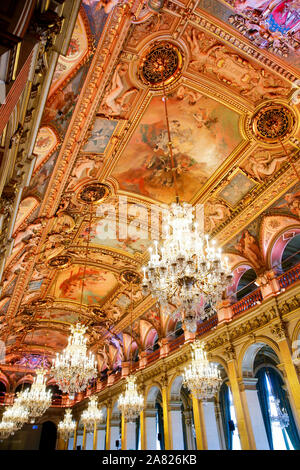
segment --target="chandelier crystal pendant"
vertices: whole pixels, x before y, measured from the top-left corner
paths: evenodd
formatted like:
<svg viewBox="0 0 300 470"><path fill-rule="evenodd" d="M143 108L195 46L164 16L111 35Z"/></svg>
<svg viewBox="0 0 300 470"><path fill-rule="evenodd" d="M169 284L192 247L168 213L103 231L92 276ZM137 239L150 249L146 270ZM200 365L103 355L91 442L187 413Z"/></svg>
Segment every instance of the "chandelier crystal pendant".
<svg viewBox="0 0 300 470"><path fill-rule="evenodd" d="M69 337L67 346L61 354L57 353L52 368L52 373L58 385L63 392L71 394L85 390L89 382L97 376L97 365L95 357L92 353L87 354L87 339L84 335L87 328L79 323L75 326L71 325L71 334Z"/></svg>
<svg viewBox="0 0 300 470"><path fill-rule="evenodd" d="M81 420L82 422L85 426L87 431L89 432L93 430L95 426L96 426L104 421L104 417L102 412L98 407L98 400L96 396L91 396L93 397L90 397L88 408L84 410L81 416Z"/></svg>
<svg viewBox="0 0 300 470"><path fill-rule="evenodd" d="M70 438L75 431L76 426L76 422L72 419L72 410L68 407L65 411L64 419L58 423L58 431L62 439L66 441Z"/></svg>
<svg viewBox="0 0 300 470"><path fill-rule="evenodd" d="M47 371L42 368L36 370L36 376L32 384L30 389L26 389L18 395L18 402L25 407L28 411L32 423L38 417L45 413L46 410L51 406L52 398L52 391L46 391L46 375Z"/></svg>
<svg viewBox="0 0 300 470"><path fill-rule="evenodd" d="M222 381L219 370L216 364L214 364L208 361L206 352L204 349L204 344L197 340L192 345L192 360L190 365L185 370L183 376L183 385L185 385L193 395L199 399L208 399L213 397L217 393Z"/></svg>
<svg viewBox="0 0 300 470"><path fill-rule="evenodd" d="M208 236L203 236L195 219L193 208L190 204L180 202L177 181L177 167L173 152L167 104L167 99L163 77L165 65L162 60L157 62L157 66L162 75L163 95L168 141L168 152L170 163L171 176L174 186L176 202L171 204L166 215L166 223L164 227L165 239L160 245L155 241L155 248L150 247L150 259L148 265L144 267L144 276L142 286L144 296L150 292L154 298L157 298L162 307L168 311L169 304L175 306L174 317L180 316L188 331L195 332L197 328L197 321L210 317L214 314L216 305L221 299L223 291L232 282L232 275L226 260L222 260L221 249L216 249L214 241L209 242Z"/></svg>
<svg viewBox="0 0 300 470"><path fill-rule="evenodd" d="M140 413L143 409L144 405L144 400L143 396L138 393L136 382L136 378L132 375L129 375L127 378L125 393L120 395L118 402L118 406L124 416L125 422L134 422Z"/></svg>

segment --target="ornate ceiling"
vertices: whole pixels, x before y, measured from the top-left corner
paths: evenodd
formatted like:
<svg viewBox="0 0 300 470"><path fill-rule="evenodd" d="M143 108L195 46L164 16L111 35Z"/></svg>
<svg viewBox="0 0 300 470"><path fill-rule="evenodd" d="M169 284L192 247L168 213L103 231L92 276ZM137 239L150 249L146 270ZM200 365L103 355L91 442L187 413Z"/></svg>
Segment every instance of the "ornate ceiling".
<svg viewBox="0 0 300 470"><path fill-rule="evenodd" d="M141 267L147 259L147 249L160 227L147 224L154 207L162 207L175 199L166 153L168 143L162 98L161 78L155 71L155 64L159 57L165 57L168 65L165 70L169 114L180 197L187 202L204 204L205 230L215 237L229 255L232 266L249 264L260 270L268 254L255 254L255 247L261 250L271 236L272 226L266 218L279 213L276 221L284 227L299 220L299 202L296 169L300 170L299 150L299 107L290 103L299 74L299 14L293 1L275 2L186 0L157 0L120 2L83 0L66 58L59 57L35 146L36 161L33 176L23 195L14 231L14 248L5 268L0 303L1 334L7 345L7 362L14 362L29 354L48 354L49 359L66 345L70 325L79 320L89 325L90 346L97 354L100 369L115 368L129 357L130 334L134 337L133 350L140 351L152 346L157 336L161 339L176 329L176 322L158 309L151 297L143 297L138 283L133 286L133 306L127 271L141 272ZM248 235L252 238L248 246L240 242ZM81 308L81 290L83 277L85 281ZM279 137L287 150L289 157L283 151Z"/></svg>

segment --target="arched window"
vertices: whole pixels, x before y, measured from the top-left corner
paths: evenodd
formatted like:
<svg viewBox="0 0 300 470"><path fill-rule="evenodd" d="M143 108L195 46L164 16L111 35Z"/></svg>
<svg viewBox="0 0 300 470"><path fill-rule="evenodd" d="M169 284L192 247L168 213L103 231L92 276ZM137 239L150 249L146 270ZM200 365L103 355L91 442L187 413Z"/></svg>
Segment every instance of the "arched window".
<svg viewBox="0 0 300 470"><path fill-rule="evenodd" d="M279 450L300 449L300 441L299 436L292 412L284 387L284 383L279 373L273 367L262 367L255 373L258 380L256 385L266 431L269 444L271 450ZM289 423L287 427L283 427L278 420L278 405L281 411L282 410L287 413ZM276 407L276 402L278 399L278 404Z"/></svg>
<svg viewBox="0 0 300 470"><path fill-rule="evenodd" d="M300 234L298 234L289 241L285 247L282 254L281 263L282 269L284 272L290 269L297 264L300 263Z"/></svg>
<svg viewBox="0 0 300 470"><path fill-rule="evenodd" d="M252 292L257 289L257 284L256 286L255 281L257 277L256 273L253 268L246 270L242 276L241 277L237 286L237 301L243 298Z"/></svg>
<svg viewBox="0 0 300 470"><path fill-rule="evenodd" d="M15 392L15 393L23 391L23 390L31 388L31 383L25 382L20 384L16 387Z"/></svg>

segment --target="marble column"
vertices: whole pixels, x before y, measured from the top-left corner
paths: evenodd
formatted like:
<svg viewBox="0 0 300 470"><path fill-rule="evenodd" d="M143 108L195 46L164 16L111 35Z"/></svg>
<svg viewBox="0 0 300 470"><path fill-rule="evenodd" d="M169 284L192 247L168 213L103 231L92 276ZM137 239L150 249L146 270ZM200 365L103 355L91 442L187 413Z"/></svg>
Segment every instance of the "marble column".
<svg viewBox="0 0 300 470"><path fill-rule="evenodd" d="M144 411L145 417L145 425L146 445L146 450L156 450L157 434L156 419L156 409L155 407L153 408L148 408Z"/></svg>
<svg viewBox="0 0 300 470"><path fill-rule="evenodd" d="M87 432L86 435L86 439L85 450L93 450L93 440L94 434L92 430L91 432Z"/></svg>
<svg viewBox="0 0 300 470"><path fill-rule="evenodd" d="M120 418L121 417L112 415L110 429L110 450L115 450L117 449L116 444L117 439L120 443L121 445L121 440L119 424L120 424Z"/></svg>
<svg viewBox="0 0 300 470"><path fill-rule="evenodd" d="M98 425L97 438L97 450L104 450L105 448L106 429L106 425L105 423Z"/></svg>
<svg viewBox="0 0 300 470"><path fill-rule="evenodd" d="M136 450L136 422L130 422L126 423L126 449L129 450Z"/></svg>
<svg viewBox="0 0 300 470"><path fill-rule="evenodd" d="M215 406L214 399L203 401L203 412L205 424L207 443L207 450L220 450L221 448L218 429L215 411Z"/></svg>
<svg viewBox="0 0 300 470"><path fill-rule="evenodd" d="M192 414L191 410L185 410L183 413L184 424L186 432L187 448L187 450L196 450L195 439L193 433L193 423Z"/></svg>
<svg viewBox="0 0 300 470"><path fill-rule="evenodd" d="M246 397L251 420L254 437L257 450L269 450L269 445L266 432L262 414L258 396L256 386L258 378L244 378L243 381L244 389Z"/></svg>
<svg viewBox="0 0 300 470"><path fill-rule="evenodd" d="M171 402L169 407L170 419L171 423L172 435L173 450L184 450L184 440L183 435L182 420L181 403L180 401L178 402Z"/></svg>

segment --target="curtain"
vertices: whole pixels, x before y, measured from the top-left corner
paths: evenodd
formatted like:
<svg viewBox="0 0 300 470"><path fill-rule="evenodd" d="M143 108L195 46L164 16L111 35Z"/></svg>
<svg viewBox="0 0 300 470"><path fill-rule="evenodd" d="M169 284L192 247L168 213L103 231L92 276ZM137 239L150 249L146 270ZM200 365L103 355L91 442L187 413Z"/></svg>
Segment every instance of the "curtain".
<svg viewBox="0 0 300 470"><path fill-rule="evenodd" d="M293 446L295 450L300 450L300 440L296 425L294 419L291 407L285 390L283 389L284 383L281 377L274 369L270 368L266 368L269 373L269 377L272 385L273 393L276 398L280 400L280 407L285 409L289 416L289 426L285 429Z"/></svg>
<svg viewBox="0 0 300 470"><path fill-rule="evenodd" d="M160 444L161 450L165 450L164 441L164 436L163 417L163 411L161 406L157 401L155 405L155 406L157 410L158 428L161 437Z"/></svg>
<svg viewBox="0 0 300 470"><path fill-rule="evenodd" d="M257 371L256 377L258 380L256 386L258 394L258 397L262 413L266 431L267 437L269 444L270 450L273 450L273 442L271 424L269 412L268 397L268 392L265 378L266 368L262 368Z"/></svg>
<svg viewBox="0 0 300 470"><path fill-rule="evenodd" d="M232 450L232 437L233 431L230 430L229 423L231 421L230 408L229 391L228 386L224 383L223 383L220 389L220 404L222 421L224 433L226 448L228 450Z"/></svg>
<svg viewBox="0 0 300 470"><path fill-rule="evenodd" d="M136 440L135 438L136 444L136 449L137 451L139 446L140 430L140 414L136 420L136 428L135 426L136 434Z"/></svg>

